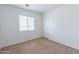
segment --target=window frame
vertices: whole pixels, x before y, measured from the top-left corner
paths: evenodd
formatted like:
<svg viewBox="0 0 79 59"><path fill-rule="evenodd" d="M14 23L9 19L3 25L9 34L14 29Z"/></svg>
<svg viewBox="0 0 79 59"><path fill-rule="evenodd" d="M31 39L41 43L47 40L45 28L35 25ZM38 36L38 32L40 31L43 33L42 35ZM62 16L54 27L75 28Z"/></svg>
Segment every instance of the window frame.
<svg viewBox="0 0 79 59"><path fill-rule="evenodd" d="M35 31L35 17L31 16L19 15L19 30L20 32L25 31ZM21 27L20 16L26 17L27 24L26 28L27 26L27 30L25 29L26 30L21 30ZM34 29L33 30L29 29L28 23L29 25L28 19L29 21L28 17L32 17L33 19L33 27Z"/></svg>

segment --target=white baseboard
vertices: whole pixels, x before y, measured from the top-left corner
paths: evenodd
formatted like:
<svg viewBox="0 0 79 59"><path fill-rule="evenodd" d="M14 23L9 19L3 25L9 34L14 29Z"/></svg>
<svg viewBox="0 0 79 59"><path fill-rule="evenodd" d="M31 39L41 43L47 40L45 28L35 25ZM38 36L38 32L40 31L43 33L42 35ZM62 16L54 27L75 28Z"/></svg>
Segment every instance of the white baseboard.
<svg viewBox="0 0 79 59"><path fill-rule="evenodd" d="M14 42L15 43L7 44L2 46L1 48L7 47L12 45L15 45L26 41L33 40L42 37L42 36L38 36L38 37L32 37L32 38L29 38L29 39L25 38L25 40L22 41ZM27 39L27 40L26 39Z"/></svg>
<svg viewBox="0 0 79 59"><path fill-rule="evenodd" d="M75 49L79 50L79 48L68 44L66 42L55 40L57 39L48 35L44 35L44 37L52 41L54 41L67 46L71 47Z"/></svg>

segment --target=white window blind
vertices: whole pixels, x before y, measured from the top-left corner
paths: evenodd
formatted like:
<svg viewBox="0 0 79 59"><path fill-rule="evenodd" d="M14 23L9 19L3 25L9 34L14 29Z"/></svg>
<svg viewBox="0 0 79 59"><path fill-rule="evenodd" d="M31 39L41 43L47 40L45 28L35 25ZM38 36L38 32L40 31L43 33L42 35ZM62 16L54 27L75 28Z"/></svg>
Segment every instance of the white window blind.
<svg viewBox="0 0 79 59"><path fill-rule="evenodd" d="M34 30L34 24L35 26L34 19L33 17L28 17L28 30Z"/></svg>
<svg viewBox="0 0 79 59"><path fill-rule="evenodd" d="M30 31L35 30L35 26L33 25L35 25L35 21L34 17L27 16L19 15L19 31Z"/></svg>

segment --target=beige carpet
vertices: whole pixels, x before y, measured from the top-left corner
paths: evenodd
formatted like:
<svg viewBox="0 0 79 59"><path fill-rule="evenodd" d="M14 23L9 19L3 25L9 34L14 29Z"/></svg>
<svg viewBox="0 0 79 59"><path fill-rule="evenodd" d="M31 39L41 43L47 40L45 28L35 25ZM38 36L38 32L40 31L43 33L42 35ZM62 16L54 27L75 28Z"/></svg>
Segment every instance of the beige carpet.
<svg viewBox="0 0 79 59"><path fill-rule="evenodd" d="M2 54L75 54L79 53L79 51L75 49L61 44L53 41L51 41L45 38L41 38L37 39L28 41L18 44L7 47L1 49L0 52Z"/></svg>

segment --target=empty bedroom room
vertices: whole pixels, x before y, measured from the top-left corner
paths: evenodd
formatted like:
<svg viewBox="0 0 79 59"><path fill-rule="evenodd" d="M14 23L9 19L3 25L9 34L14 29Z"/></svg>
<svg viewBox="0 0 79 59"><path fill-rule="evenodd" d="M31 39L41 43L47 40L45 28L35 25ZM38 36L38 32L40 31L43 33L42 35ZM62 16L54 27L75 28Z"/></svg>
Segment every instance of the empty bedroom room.
<svg viewBox="0 0 79 59"><path fill-rule="evenodd" d="M0 4L0 54L79 54L79 5L77 4Z"/></svg>

